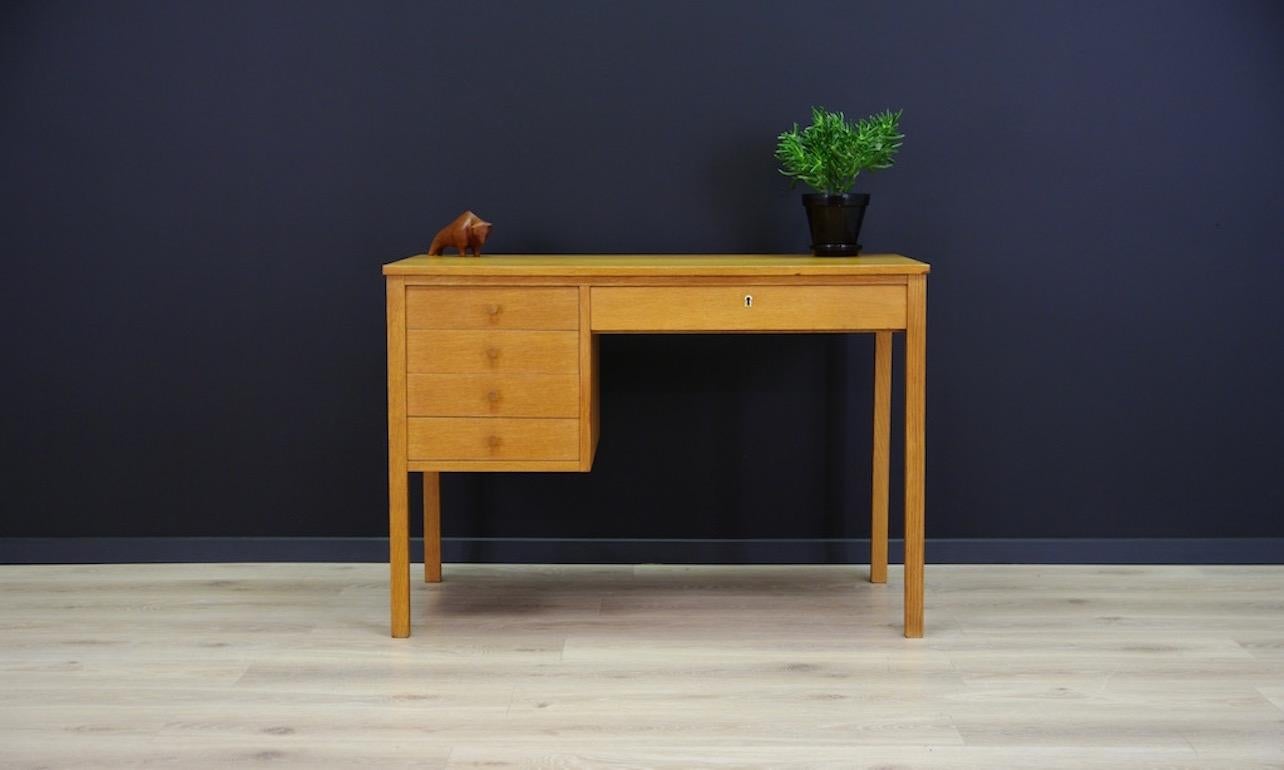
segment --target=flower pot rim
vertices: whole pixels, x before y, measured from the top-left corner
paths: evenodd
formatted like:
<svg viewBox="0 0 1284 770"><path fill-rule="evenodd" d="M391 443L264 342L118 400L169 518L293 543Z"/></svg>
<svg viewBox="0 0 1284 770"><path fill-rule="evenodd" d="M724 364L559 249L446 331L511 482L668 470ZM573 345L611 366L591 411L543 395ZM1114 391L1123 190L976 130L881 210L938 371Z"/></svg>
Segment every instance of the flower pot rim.
<svg viewBox="0 0 1284 770"><path fill-rule="evenodd" d="M836 193L832 194L820 193L803 193L802 198L804 205L819 203L841 203L845 204L856 203L868 203L870 197L870 193Z"/></svg>

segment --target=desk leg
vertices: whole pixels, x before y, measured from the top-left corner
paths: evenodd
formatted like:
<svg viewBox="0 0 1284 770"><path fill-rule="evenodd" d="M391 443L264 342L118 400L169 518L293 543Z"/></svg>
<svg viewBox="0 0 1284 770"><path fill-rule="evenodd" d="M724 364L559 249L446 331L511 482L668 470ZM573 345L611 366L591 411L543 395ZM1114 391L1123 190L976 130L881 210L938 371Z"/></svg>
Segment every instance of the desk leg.
<svg viewBox="0 0 1284 770"><path fill-rule="evenodd" d="M888 331L878 331L875 335L874 398L873 427L873 474L872 479L870 583L887 583L888 544L889 459L890 427L892 334Z"/></svg>
<svg viewBox="0 0 1284 770"><path fill-rule="evenodd" d="M386 283L387 303L389 499L389 544L391 635L396 639L410 636L410 592L408 508L408 476L406 406L405 327L405 289L403 279L389 276Z"/></svg>
<svg viewBox="0 0 1284 770"><path fill-rule="evenodd" d="M424 580L429 583L436 583L442 581L441 554L440 502L439 472L424 471L422 475L423 506Z"/></svg>
<svg viewBox="0 0 1284 770"><path fill-rule="evenodd" d="M904 635L908 638L923 637L925 465L925 384L926 280L924 276L911 276L907 288L907 324L905 340L905 419L904 590Z"/></svg>
<svg viewBox="0 0 1284 770"><path fill-rule="evenodd" d="M410 636L410 596L408 502L408 479L406 471L397 472L395 468L390 474L389 501L390 541L391 631L393 638L404 638Z"/></svg>

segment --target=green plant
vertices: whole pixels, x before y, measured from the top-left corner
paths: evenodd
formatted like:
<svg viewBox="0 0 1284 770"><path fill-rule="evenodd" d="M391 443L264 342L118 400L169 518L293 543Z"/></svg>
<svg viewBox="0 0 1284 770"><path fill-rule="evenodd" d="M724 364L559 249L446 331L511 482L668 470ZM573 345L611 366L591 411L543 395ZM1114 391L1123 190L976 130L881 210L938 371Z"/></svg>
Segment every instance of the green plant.
<svg viewBox="0 0 1284 770"><path fill-rule="evenodd" d="M861 171L889 168L903 140L899 124L902 111L877 113L854 123L847 120L842 113L832 113L821 107L812 107L812 125L800 130L796 123L791 130L780 134L775 157L781 162L780 172L796 183L800 181L817 191L827 194L849 193Z"/></svg>

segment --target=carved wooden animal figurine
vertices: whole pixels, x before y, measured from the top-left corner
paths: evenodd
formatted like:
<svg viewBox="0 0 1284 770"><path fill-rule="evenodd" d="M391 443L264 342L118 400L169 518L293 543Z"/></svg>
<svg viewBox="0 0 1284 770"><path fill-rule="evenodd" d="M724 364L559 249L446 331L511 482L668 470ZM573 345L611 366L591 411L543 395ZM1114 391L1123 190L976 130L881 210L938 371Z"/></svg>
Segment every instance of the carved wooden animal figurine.
<svg viewBox="0 0 1284 770"><path fill-rule="evenodd" d="M480 256L480 251L493 227L492 223L484 221L470 211L466 211L437 233L428 250L428 255L441 255L446 247L457 248L461 256L466 256L468 249L472 250L474 256Z"/></svg>

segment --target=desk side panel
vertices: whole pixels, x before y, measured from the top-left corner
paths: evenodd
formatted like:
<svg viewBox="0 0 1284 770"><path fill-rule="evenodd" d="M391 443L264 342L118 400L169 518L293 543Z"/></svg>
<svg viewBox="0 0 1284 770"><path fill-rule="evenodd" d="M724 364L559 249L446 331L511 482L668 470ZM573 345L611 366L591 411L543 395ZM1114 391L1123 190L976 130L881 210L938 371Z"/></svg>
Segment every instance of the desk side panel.
<svg viewBox="0 0 1284 770"><path fill-rule="evenodd" d="M596 415L597 385L596 340L590 329L591 307L591 287L587 284L583 284L578 287L580 320L579 327L579 383L580 451L579 456L581 470L587 471L591 469L595 453L597 438Z"/></svg>

